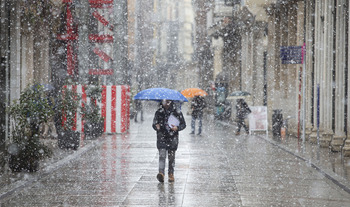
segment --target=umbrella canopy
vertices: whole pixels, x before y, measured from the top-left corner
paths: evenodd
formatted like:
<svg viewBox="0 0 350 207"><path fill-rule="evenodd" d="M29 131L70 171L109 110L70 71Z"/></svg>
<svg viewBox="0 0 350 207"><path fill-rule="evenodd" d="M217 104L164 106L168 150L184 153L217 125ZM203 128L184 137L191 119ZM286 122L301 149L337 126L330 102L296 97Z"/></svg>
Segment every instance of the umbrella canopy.
<svg viewBox="0 0 350 207"><path fill-rule="evenodd" d="M165 99L167 100L178 101L188 102L188 100L179 92L178 91L166 88L150 88L141 91L134 96L134 99L137 100L144 100L161 101Z"/></svg>
<svg viewBox="0 0 350 207"><path fill-rule="evenodd" d="M251 95L249 92L243 91L235 91L228 95L227 99L238 99L247 97Z"/></svg>
<svg viewBox="0 0 350 207"><path fill-rule="evenodd" d="M186 89L182 91L181 90L181 94L185 96L187 98L191 98L195 96L204 96L208 95L205 91L199 88L188 88Z"/></svg>

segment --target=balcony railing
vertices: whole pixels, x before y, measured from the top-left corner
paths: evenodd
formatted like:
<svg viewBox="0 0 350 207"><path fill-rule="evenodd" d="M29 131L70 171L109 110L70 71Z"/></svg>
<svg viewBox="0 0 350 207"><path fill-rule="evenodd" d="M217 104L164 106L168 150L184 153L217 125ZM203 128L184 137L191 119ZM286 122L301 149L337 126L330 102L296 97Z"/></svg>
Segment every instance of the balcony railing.
<svg viewBox="0 0 350 207"><path fill-rule="evenodd" d="M226 2L231 0L215 0L215 6L213 8L213 12L214 18L232 16L232 12L233 6L232 8L231 4L225 4L229 2Z"/></svg>
<svg viewBox="0 0 350 207"><path fill-rule="evenodd" d="M224 0L226 6L231 6L231 7L241 3L241 0Z"/></svg>

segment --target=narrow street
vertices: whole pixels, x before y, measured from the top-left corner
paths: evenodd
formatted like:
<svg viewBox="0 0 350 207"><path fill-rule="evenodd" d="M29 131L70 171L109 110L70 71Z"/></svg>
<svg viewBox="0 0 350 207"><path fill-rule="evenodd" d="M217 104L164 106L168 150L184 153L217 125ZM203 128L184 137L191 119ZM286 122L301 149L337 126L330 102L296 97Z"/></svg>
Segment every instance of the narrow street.
<svg viewBox="0 0 350 207"><path fill-rule="evenodd" d="M164 183L159 183L156 178L158 171L158 152L155 145L156 135L151 126L154 112L150 110L145 116L145 122L131 122L129 134L106 135L98 140L94 147L85 153L78 155L80 149L75 153L77 157L49 173L45 174L38 180L27 184L1 199L1 206L129 206L182 206L186 207L201 206L325 206L350 206L350 194L336 185L308 163L272 144L260 136L245 135L235 136L232 126L226 126L208 120L204 121L204 131L202 136L190 135L190 116L186 115L187 128L180 133L180 144L176 155L175 182L170 184L166 179Z"/></svg>

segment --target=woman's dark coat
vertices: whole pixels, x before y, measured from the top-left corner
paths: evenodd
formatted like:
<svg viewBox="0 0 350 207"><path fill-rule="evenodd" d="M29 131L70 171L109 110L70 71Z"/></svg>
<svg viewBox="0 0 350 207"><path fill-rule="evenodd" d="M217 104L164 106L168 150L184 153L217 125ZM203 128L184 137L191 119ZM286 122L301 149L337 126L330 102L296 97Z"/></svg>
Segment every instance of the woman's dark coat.
<svg viewBox="0 0 350 207"><path fill-rule="evenodd" d="M203 109L204 109L206 105L203 97L196 96L196 98L195 96L191 103L192 113L193 118L198 118L203 116Z"/></svg>
<svg viewBox="0 0 350 207"><path fill-rule="evenodd" d="M186 128L186 125L182 112L176 109L173 103L171 103L171 104L168 110L167 110L161 105L159 109L156 111L152 125L153 129L157 131L157 147L158 149L177 150L179 140L178 139L178 132ZM169 128L168 123L168 119L170 115L172 115L176 117L179 121L178 131L174 131ZM157 130L156 125L157 124L161 125L159 130Z"/></svg>
<svg viewBox="0 0 350 207"><path fill-rule="evenodd" d="M245 119L251 112L251 111L246 102L242 99L238 99L237 101L236 110L236 118L239 119Z"/></svg>

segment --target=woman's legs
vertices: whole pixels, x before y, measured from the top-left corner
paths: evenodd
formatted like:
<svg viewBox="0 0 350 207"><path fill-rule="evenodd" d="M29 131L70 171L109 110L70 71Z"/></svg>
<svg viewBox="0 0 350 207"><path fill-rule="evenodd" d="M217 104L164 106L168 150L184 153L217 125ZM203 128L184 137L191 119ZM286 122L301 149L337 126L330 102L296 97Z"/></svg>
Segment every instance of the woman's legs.
<svg viewBox="0 0 350 207"><path fill-rule="evenodd" d="M244 123L244 119L238 118L237 120L237 124L236 135L239 135L241 127L242 127Z"/></svg>
<svg viewBox="0 0 350 207"><path fill-rule="evenodd" d="M237 127L236 134L238 135L240 132L241 127L243 127L247 134L248 132L249 134L249 129L245 123L245 120L243 119L239 119L237 122Z"/></svg>
<svg viewBox="0 0 350 207"><path fill-rule="evenodd" d="M169 181L174 183L174 176L175 158L175 150L173 150L159 149L159 172L157 176L157 178L160 182L164 182L164 177L165 167L166 155L168 151L168 163L169 161L168 170Z"/></svg>
<svg viewBox="0 0 350 207"><path fill-rule="evenodd" d="M191 134L194 134L195 132L195 127L196 117L195 119L193 115L192 117L191 124Z"/></svg>
<svg viewBox="0 0 350 207"><path fill-rule="evenodd" d="M175 160L175 150L168 150L168 159L169 163L168 170L168 174L174 174Z"/></svg>
<svg viewBox="0 0 350 207"><path fill-rule="evenodd" d="M202 130L202 116L199 116L198 120L199 119L198 131L198 135L200 135Z"/></svg>
<svg viewBox="0 0 350 207"><path fill-rule="evenodd" d="M249 133L249 129L247 125L245 124L244 119L242 123L245 130L248 135Z"/></svg>
<svg viewBox="0 0 350 207"><path fill-rule="evenodd" d="M166 153L167 152L166 149L159 149L159 173L162 173L164 176L165 169Z"/></svg>

